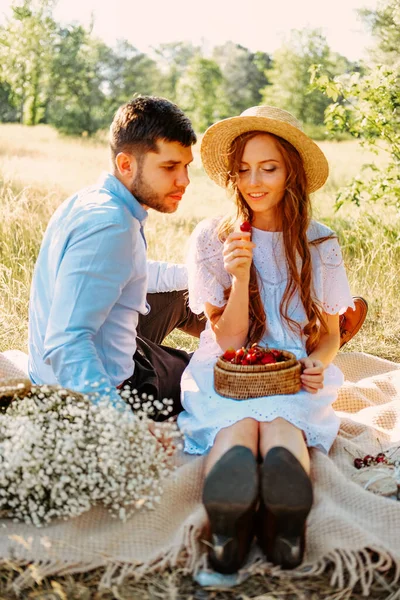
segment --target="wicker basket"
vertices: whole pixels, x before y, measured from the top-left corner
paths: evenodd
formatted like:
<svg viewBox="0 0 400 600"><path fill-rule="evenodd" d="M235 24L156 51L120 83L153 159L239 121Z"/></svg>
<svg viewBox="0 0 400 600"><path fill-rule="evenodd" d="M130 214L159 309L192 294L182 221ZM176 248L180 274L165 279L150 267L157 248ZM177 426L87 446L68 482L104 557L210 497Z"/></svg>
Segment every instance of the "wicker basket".
<svg viewBox="0 0 400 600"><path fill-rule="evenodd" d="M299 392L301 385L300 375L301 371L301 366L294 354L287 351L281 350L282 355L285 359L284 361L265 365L245 365L233 364L219 357L214 367L214 385L216 392L222 396L239 400L281 394L293 394Z"/></svg>

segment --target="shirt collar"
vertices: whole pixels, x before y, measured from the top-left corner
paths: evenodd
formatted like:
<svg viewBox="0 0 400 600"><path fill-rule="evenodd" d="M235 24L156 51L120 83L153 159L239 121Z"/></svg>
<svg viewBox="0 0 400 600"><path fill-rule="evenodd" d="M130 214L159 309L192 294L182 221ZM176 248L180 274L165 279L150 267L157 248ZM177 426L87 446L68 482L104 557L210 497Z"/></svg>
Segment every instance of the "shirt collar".
<svg viewBox="0 0 400 600"><path fill-rule="evenodd" d="M143 207L127 188L113 175L107 172L103 172L100 177L98 183L99 186L105 189L123 201L127 206L134 217L142 223L147 219L148 215L147 211Z"/></svg>

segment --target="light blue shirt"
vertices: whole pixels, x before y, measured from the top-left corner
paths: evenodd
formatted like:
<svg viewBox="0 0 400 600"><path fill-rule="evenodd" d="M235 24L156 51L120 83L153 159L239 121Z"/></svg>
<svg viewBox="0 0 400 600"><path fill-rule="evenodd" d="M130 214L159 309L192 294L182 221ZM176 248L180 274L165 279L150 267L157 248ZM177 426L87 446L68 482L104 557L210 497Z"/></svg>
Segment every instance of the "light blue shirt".
<svg viewBox="0 0 400 600"><path fill-rule="evenodd" d="M149 272L152 280L151 291L166 291L170 289L183 289L188 285L185 266L154 262L148 265L146 258L146 243L143 228L148 213L122 183L113 175L105 173L96 185L84 189L61 204L52 217L45 233L33 275L29 309L29 376L34 383L58 384L85 393L97 391L99 396L108 395L115 404L120 402L116 387L133 374L134 368L133 356L136 349L136 330L139 314L148 314L149 308L146 299Z"/></svg>

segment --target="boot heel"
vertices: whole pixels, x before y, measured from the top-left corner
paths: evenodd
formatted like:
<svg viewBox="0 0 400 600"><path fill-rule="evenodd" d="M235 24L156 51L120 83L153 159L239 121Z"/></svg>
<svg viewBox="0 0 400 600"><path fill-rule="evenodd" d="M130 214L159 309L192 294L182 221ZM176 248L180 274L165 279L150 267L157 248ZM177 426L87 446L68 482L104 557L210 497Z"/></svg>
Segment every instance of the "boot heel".
<svg viewBox="0 0 400 600"><path fill-rule="evenodd" d="M286 569L292 569L302 563L305 549L305 539L306 521L313 502L313 494L311 480L297 458L288 450L282 447L274 447L268 453L262 466L261 483L261 497L262 501L261 516L261 524L259 537L262 548L268 559Z"/></svg>
<svg viewBox="0 0 400 600"><path fill-rule="evenodd" d="M211 534L211 547L209 551L210 562L215 570L227 574L236 572L242 565L247 555L254 533L254 522L258 493L258 475L256 459L250 449L243 446L235 446L222 456L213 467L206 478L203 490L203 503L209 519Z"/></svg>

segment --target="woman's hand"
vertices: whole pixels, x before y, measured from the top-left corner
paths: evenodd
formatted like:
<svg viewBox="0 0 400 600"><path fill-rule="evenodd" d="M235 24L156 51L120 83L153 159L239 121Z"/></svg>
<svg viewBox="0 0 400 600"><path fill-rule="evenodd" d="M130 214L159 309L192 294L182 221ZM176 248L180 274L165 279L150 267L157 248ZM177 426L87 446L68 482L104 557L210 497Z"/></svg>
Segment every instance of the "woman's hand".
<svg viewBox="0 0 400 600"><path fill-rule="evenodd" d="M324 371L325 367L322 361L308 357L299 360L302 366L301 382L304 390L311 393L316 393L323 388L324 382Z"/></svg>
<svg viewBox="0 0 400 600"><path fill-rule="evenodd" d="M250 268L252 261L252 255L255 244L250 240L251 232L231 232L224 243L223 253L225 270L239 281L248 281L250 276Z"/></svg>

